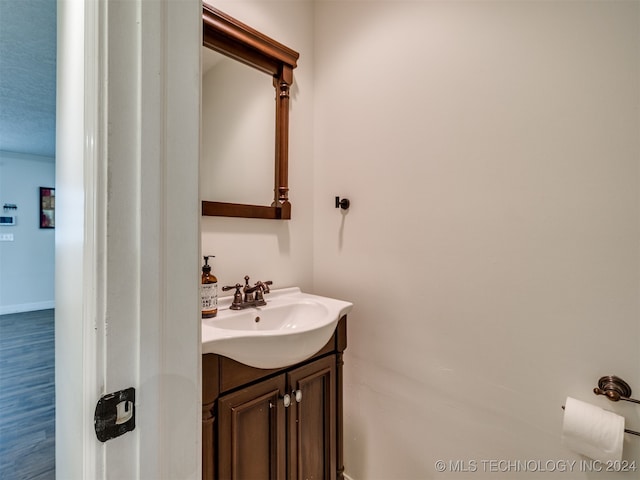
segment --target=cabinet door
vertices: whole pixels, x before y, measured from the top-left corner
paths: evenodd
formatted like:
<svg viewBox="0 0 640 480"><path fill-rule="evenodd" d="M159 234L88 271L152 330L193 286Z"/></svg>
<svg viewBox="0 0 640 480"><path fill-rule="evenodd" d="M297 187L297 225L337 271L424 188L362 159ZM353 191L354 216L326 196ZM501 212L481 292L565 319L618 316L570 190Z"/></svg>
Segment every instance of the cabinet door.
<svg viewBox="0 0 640 480"><path fill-rule="evenodd" d="M288 412L289 418L289 470L290 480L336 480L336 387L335 382L336 357L332 355L291 371L288 375L288 384L291 392L292 402ZM301 392L300 403L294 398L297 391Z"/></svg>
<svg viewBox="0 0 640 480"><path fill-rule="evenodd" d="M286 476L286 433L284 405L280 395L285 391L285 375L280 375L234 393L220 397L218 407L219 426L218 435L218 480L284 480Z"/></svg>

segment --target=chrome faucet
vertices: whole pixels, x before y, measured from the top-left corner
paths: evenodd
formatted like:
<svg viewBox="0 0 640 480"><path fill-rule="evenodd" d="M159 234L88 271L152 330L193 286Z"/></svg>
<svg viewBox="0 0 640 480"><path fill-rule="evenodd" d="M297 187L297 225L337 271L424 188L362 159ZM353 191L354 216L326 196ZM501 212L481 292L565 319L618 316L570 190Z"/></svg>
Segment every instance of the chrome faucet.
<svg viewBox="0 0 640 480"><path fill-rule="evenodd" d="M228 291L235 288L233 300L230 309L233 310L239 310L251 307L256 307L266 305L266 301L264 299L264 294L271 292L269 287L274 282L270 281L257 281L254 286L249 286L249 281L250 277L248 275L244 277L245 283L244 287L239 283L233 286L223 286L222 291Z"/></svg>

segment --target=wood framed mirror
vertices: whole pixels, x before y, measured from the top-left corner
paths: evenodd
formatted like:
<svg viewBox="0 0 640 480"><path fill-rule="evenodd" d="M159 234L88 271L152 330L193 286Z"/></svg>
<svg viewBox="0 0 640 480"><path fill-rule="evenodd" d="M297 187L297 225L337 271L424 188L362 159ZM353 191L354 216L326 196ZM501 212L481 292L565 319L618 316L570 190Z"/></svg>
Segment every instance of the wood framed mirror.
<svg viewBox="0 0 640 480"><path fill-rule="evenodd" d="M293 82L293 70L297 65L298 53L209 5L203 3L203 47L210 49L270 76L275 90L275 149L273 187L273 202L269 205L238 203L220 201L202 200L202 215L270 219L291 219L291 206L288 196L289 192L288 177L289 101L290 88ZM237 182L242 189L242 177L235 179L226 177L224 181ZM264 182L271 183L271 179L264 178ZM208 132L203 129L202 135L206 136Z"/></svg>

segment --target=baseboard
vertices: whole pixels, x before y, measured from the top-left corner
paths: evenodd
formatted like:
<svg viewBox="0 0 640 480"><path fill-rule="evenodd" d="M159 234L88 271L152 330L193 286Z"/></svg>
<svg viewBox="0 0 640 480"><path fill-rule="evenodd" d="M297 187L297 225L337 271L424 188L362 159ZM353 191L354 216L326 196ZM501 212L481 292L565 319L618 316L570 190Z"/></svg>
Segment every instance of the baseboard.
<svg viewBox="0 0 640 480"><path fill-rule="evenodd" d="M12 305L0 306L0 315L35 311L55 308L55 301L47 301L45 302L39 302L23 304Z"/></svg>

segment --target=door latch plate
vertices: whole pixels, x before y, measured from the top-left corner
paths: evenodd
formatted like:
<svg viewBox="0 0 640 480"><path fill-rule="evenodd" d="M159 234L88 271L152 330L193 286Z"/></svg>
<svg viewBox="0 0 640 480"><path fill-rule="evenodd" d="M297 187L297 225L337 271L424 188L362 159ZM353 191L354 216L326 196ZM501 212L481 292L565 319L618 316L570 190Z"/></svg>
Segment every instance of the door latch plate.
<svg viewBox="0 0 640 480"><path fill-rule="evenodd" d="M97 437L101 442L105 442L111 439L115 438L135 429L135 389L131 387L123 390L105 395L98 401L95 412L94 421L94 425Z"/></svg>

